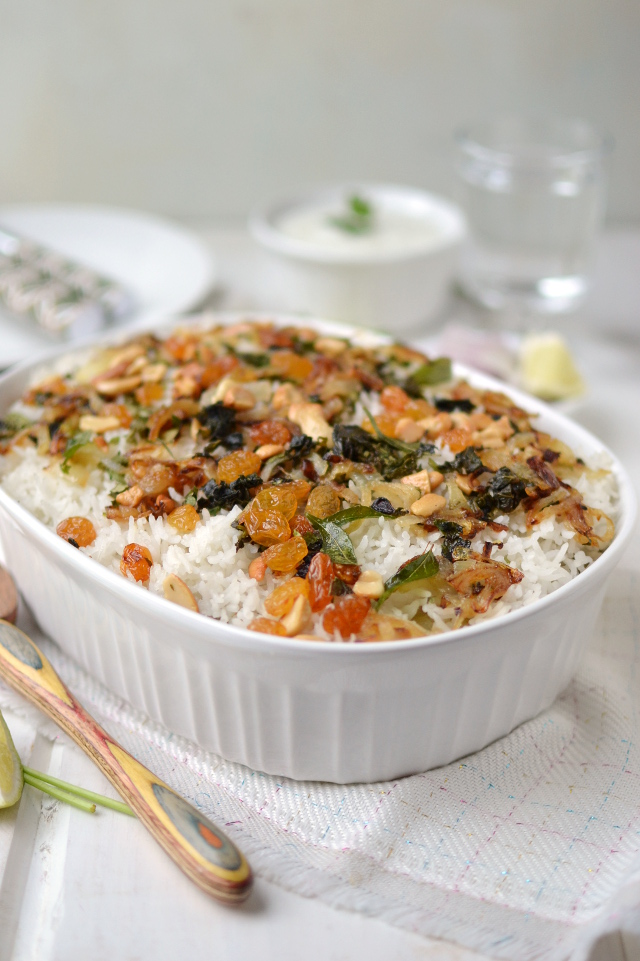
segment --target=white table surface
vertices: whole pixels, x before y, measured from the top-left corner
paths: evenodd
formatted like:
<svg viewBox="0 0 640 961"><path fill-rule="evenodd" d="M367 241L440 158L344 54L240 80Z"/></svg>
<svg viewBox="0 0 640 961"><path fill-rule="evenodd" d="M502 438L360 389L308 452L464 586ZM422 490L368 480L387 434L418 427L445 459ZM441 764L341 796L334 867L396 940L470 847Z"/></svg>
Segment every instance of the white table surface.
<svg viewBox="0 0 640 961"><path fill-rule="evenodd" d="M251 899L240 909L223 908L203 895L172 865L137 821L105 810L93 818L26 788L20 805L0 812L0 961L164 961L192 957L221 961L254 958L264 961L348 961L365 957L368 961L478 961L481 956L440 941L432 941L391 926L296 896L258 878ZM617 230L604 236L593 295L580 316L555 324L566 332L591 390L573 416L604 439L636 475L640 477L640 285L640 230ZM259 276L252 244L241 229L204 227L198 230L219 259L220 287L208 302L219 308L260 308ZM54 745L35 734L28 722L12 714L12 731L24 762L103 793L114 793L99 771L63 734ZM634 936L615 933L596 945L590 961L637 961L640 957L640 942ZM453 301L445 318L473 322L479 318L467 303Z"/></svg>

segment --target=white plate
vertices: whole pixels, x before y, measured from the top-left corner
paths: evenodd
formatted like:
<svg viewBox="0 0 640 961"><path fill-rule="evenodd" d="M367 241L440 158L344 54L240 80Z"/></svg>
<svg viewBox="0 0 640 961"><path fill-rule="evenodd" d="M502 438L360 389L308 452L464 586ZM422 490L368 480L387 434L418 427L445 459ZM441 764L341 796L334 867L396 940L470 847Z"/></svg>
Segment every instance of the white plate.
<svg viewBox="0 0 640 961"><path fill-rule="evenodd" d="M36 240L123 283L133 292L137 306L135 312L123 321L126 326L145 324L155 319L181 313L199 305L214 284L216 273L214 258L201 242L189 231L154 216L122 209L83 205L34 204L0 206L0 224ZM52 345L52 337L27 318L15 318L0 310L0 369Z"/></svg>

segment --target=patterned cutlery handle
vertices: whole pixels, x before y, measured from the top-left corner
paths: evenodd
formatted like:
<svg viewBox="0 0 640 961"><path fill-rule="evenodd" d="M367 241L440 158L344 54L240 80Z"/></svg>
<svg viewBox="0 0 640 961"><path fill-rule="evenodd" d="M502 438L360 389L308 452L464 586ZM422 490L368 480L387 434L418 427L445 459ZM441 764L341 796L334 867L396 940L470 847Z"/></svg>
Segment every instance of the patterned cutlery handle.
<svg viewBox="0 0 640 961"><path fill-rule="evenodd" d="M11 624L0 620L0 677L34 703L62 727L96 763L170 857L199 887L218 900L229 903L238 903L248 896L252 881L251 870L242 853L222 831L129 754L107 734L73 697L46 658L28 636Z"/></svg>

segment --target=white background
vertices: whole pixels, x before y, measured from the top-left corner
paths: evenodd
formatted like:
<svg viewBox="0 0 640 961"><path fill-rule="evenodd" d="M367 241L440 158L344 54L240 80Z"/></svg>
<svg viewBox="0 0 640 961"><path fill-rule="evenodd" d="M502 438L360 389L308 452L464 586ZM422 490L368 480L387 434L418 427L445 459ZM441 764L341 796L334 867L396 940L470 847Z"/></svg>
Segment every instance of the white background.
<svg viewBox="0 0 640 961"><path fill-rule="evenodd" d="M243 218L251 204L300 184L356 178L399 181L450 192L450 131L462 121L505 112L551 112L584 117L615 137L609 219L624 223L640 219L640 179L636 171L640 147L640 3L635 0L218 0L30 0L0 0L0 201L90 201L131 206L169 215L210 220Z"/></svg>

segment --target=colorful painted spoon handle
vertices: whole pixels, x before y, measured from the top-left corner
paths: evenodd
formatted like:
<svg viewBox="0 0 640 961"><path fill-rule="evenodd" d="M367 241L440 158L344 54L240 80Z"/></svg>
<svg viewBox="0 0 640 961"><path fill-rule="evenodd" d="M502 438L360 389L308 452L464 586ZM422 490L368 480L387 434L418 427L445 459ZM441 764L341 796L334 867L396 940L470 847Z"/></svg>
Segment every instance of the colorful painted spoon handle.
<svg viewBox="0 0 640 961"><path fill-rule="evenodd" d="M73 697L46 658L28 636L8 622L0 620L0 677L39 707L63 728L95 762L174 862L202 889L215 898L228 903L240 902L247 897L252 883L251 870L244 856L222 831L129 754L103 730Z"/></svg>

